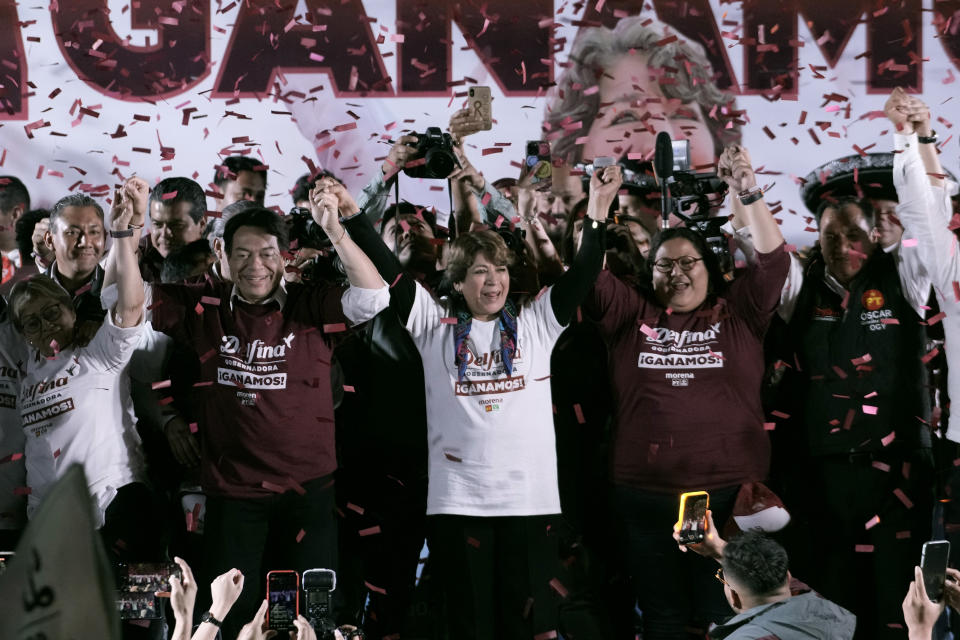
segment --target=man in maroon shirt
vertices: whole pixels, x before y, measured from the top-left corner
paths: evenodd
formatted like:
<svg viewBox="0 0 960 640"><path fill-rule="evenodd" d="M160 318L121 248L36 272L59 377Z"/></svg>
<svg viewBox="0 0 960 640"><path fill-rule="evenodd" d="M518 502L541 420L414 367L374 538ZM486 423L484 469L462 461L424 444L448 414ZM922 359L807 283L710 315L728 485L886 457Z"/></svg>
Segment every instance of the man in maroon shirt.
<svg viewBox="0 0 960 640"><path fill-rule="evenodd" d="M368 289L311 286L284 283L282 250L288 249L286 227L276 213L256 207L235 215L226 225L223 239L234 282L208 280L197 284L153 285L153 325L193 350L200 360L201 414L201 480L208 497L205 521L205 574L214 577L235 566L253 582L243 593L224 624L225 637L235 637L241 625L252 617L264 592L261 573L269 569L335 568L337 547L332 474L336 466L330 368L333 339L347 327L340 295L372 300L388 295L383 281L368 283ZM268 537L282 543L274 552L283 566L261 567ZM336 246L345 265L350 268L352 241L345 237Z"/></svg>

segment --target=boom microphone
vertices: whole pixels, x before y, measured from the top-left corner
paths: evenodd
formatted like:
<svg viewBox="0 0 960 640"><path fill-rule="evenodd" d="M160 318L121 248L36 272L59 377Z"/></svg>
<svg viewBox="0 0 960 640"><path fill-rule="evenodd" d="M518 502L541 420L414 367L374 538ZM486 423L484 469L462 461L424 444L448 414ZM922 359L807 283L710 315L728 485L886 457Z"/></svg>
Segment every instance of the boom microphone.
<svg viewBox="0 0 960 640"><path fill-rule="evenodd" d="M672 179L673 173L673 150L670 134L663 131L657 134L655 147L654 162L654 169L661 191L661 228L666 229L669 225L669 216L672 209L670 199L669 183Z"/></svg>

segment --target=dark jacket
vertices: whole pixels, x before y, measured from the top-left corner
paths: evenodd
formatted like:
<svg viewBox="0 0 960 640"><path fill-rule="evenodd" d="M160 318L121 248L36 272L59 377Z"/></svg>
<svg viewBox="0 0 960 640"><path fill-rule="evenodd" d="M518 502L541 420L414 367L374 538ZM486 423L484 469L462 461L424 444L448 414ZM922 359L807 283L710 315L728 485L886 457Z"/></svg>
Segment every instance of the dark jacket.
<svg viewBox="0 0 960 640"><path fill-rule="evenodd" d="M809 592L780 602L754 607L732 618L727 622L712 629L709 634L711 639L746 640L848 640L853 637L856 624L856 616L845 609L813 592Z"/></svg>

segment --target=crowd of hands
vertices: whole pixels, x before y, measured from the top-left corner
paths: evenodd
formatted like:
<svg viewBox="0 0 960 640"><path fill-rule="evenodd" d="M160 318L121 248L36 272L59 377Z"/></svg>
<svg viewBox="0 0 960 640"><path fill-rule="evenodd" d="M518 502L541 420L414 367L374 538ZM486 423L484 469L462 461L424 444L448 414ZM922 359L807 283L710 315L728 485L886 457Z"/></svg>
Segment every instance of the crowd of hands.
<svg viewBox="0 0 960 640"><path fill-rule="evenodd" d="M214 640L219 630L214 624L201 624L191 636L195 600L198 590L198 585L187 562L176 556L173 561L180 567L181 575L171 575L169 596L171 607L175 620L175 629L169 640ZM222 621L239 597L244 587L244 575L238 570L234 568L216 577L210 585L211 603L210 611L218 620ZM279 636L277 631L265 629L268 603L265 598L253 619L243 626L236 640L265 640ZM316 633L307 619L301 613L293 623L296 629L289 631L289 637L293 640L317 640ZM334 637L338 640L347 640L339 630L334 630Z"/></svg>

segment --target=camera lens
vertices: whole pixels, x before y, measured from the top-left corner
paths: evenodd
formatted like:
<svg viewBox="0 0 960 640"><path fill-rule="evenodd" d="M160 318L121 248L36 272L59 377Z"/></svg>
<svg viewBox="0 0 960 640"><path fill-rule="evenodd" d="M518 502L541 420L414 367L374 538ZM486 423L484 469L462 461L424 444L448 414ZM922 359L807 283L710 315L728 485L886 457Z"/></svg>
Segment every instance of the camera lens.
<svg viewBox="0 0 960 640"><path fill-rule="evenodd" d="M425 156L425 163L429 173L430 174L437 177L445 177L451 174L454 170L456 166L456 161L454 155L445 149L435 147L428 150Z"/></svg>

